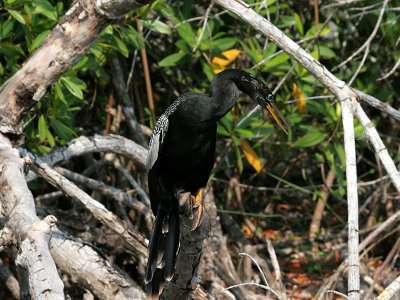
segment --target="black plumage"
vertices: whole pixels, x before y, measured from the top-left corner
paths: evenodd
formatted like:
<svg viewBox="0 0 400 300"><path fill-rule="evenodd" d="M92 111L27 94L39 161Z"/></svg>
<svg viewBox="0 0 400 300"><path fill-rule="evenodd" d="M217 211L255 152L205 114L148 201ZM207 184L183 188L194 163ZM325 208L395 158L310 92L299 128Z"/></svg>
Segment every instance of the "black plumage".
<svg viewBox="0 0 400 300"><path fill-rule="evenodd" d="M211 83L210 94L186 93L177 98L159 119L153 131L150 143L150 148L147 162L149 193L153 213L156 217L149 244L149 256L145 279L148 292L156 296L160 293L165 280L170 280L173 276L176 257L179 245L179 205L178 200L179 194L190 192L191 195L196 196L200 189L206 186L214 162L216 138L217 121L230 111L237 101L239 94L239 90L247 94L256 101L264 108L268 109L280 126L285 130L286 123L273 103L273 95L266 85L251 74L239 69L227 69L217 75Z"/></svg>

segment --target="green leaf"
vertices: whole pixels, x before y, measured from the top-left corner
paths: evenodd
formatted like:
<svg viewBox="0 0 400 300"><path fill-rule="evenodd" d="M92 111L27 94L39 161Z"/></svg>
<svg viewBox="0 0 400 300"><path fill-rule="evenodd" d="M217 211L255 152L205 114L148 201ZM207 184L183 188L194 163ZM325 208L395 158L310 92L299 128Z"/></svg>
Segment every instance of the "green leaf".
<svg viewBox="0 0 400 300"><path fill-rule="evenodd" d="M303 37L304 34L304 30L302 21L300 17L297 13L294 13L294 15L296 22L296 27L299 32Z"/></svg>
<svg viewBox="0 0 400 300"><path fill-rule="evenodd" d="M277 180L287 184L287 185L300 191L308 194L312 194L312 191L311 191L307 189L297 185L282 178L271 173L267 172L268 175L276 179Z"/></svg>
<svg viewBox="0 0 400 300"><path fill-rule="evenodd" d="M217 132L220 136L221 135L229 137L231 136L231 133L227 130L225 126L219 122L217 124Z"/></svg>
<svg viewBox="0 0 400 300"><path fill-rule="evenodd" d="M129 51L127 47L123 41L114 35L113 38L116 43L115 45L114 45L116 49L120 51L120 53L127 57L129 56Z"/></svg>
<svg viewBox="0 0 400 300"><path fill-rule="evenodd" d="M55 141L54 137L50 131L48 129L47 134L47 140L51 147L54 147L55 145Z"/></svg>
<svg viewBox="0 0 400 300"><path fill-rule="evenodd" d="M46 121L44 116L42 114L39 118L38 122L38 126L39 136L40 141L45 141L47 139L48 133L48 129Z"/></svg>
<svg viewBox="0 0 400 300"><path fill-rule="evenodd" d="M196 41L195 40L195 35L191 26L188 22L186 22L177 27L177 31L180 37L192 48L194 47Z"/></svg>
<svg viewBox="0 0 400 300"><path fill-rule="evenodd" d="M12 30L14 26L15 21L10 18L6 21L0 26L0 38L6 38Z"/></svg>
<svg viewBox="0 0 400 300"><path fill-rule="evenodd" d="M284 215L276 214L270 214L256 213L240 211L226 210L221 209L217 209L217 212L222 213L228 214L245 216L250 217L267 219L270 218L282 218L284 221L286 217Z"/></svg>
<svg viewBox="0 0 400 300"><path fill-rule="evenodd" d="M228 37L230 38L225 38L217 39L212 41L211 45L214 51L219 51L219 52L227 50L233 48L235 45L239 40L238 38L234 37Z"/></svg>
<svg viewBox="0 0 400 300"><path fill-rule="evenodd" d="M281 17L280 15L278 26L276 27L280 28L284 28L292 26L297 24L297 21L295 17L282 15Z"/></svg>
<svg viewBox="0 0 400 300"><path fill-rule="evenodd" d="M37 35L35 39L33 41L29 48L30 53L31 52L35 50L38 46L40 46L43 41L47 36L50 31L51 30L46 30Z"/></svg>
<svg viewBox="0 0 400 300"><path fill-rule="evenodd" d="M77 64L72 67L72 70L77 70L83 68L89 60L90 59L86 56L84 56Z"/></svg>
<svg viewBox="0 0 400 300"><path fill-rule="evenodd" d="M35 0L33 2L35 6L33 12L37 14L41 14L51 20L56 21L57 21L58 17L57 18L57 13L54 7L46 0Z"/></svg>
<svg viewBox="0 0 400 300"><path fill-rule="evenodd" d="M25 54L20 45L15 45L9 42L1 42L0 45L0 52L4 53L6 57L13 57L25 56Z"/></svg>
<svg viewBox="0 0 400 300"><path fill-rule="evenodd" d="M254 132L252 130L236 128L234 131L238 134L241 138L254 138L255 136Z"/></svg>
<svg viewBox="0 0 400 300"><path fill-rule="evenodd" d="M50 118L50 123L55 132L59 137L65 141L67 141L71 140L72 137L76 135L74 131L59 120L55 118Z"/></svg>
<svg viewBox="0 0 400 300"><path fill-rule="evenodd" d="M120 32L121 37L127 47L130 48L134 47L134 48L139 50L143 48L144 48L144 40L142 36L131 26L127 25L122 27L117 27Z"/></svg>
<svg viewBox="0 0 400 300"><path fill-rule="evenodd" d="M233 136L232 135L234 149L236 154L238 167L239 168L239 172L242 173L243 169L243 162L242 155L240 149L240 141L237 137Z"/></svg>
<svg viewBox="0 0 400 300"><path fill-rule="evenodd" d="M163 34L167 34L167 35L171 34L171 30L168 25L159 20L155 19L157 20L145 20L141 21L143 27L150 29L152 31L158 32Z"/></svg>
<svg viewBox="0 0 400 300"><path fill-rule="evenodd" d="M326 138L327 134L319 132L320 131L312 131L314 132L310 132L305 135L297 140L294 144L294 146L302 148L315 146L316 145L320 143Z"/></svg>
<svg viewBox="0 0 400 300"><path fill-rule="evenodd" d="M61 79L67 89L76 97L80 99L83 99L83 91L86 87L86 85L83 81L78 78L74 77L63 76Z"/></svg>
<svg viewBox="0 0 400 300"><path fill-rule="evenodd" d="M220 123L230 132L232 132L233 128L233 117L231 112L228 112L224 117L219 120L219 124Z"/></svg>
<svg viewBox="0 0 400 300"><path fill-rule="evenodd" d="M289 60L290 58L290 56L289 55L285 53L282 53L277 56L273 58L272 59L267 61L264 65L265 70L270 69L283 63Z"/></svg>
<svg viewBox="0 0 400 300"><path fill-rule="evenodd" d="M164 67L169 67L174 66L184 59L188 54L183 52L179 52L174 54L173 54L166 57L159 62L159 66Z"/></svg>
<svg viewBox="0 0 400 300"><path fill-rule="evenodd" d="M209 81L212 81L215 75L212 69L212 68L209 63L204 60L201 60L201 65L203 72L206 76Z"/></svg>
<svg viewBox="0 0 400 300"><path fill-rule="evenodd" d="M26 24L25 20L22 15L18 12L14 10L8 9L7 10L12 17L22 24Z"/></svg>
<svg viewBox="0 0 400 300"><path fill-rule="evenodd" d="M312 37L316 35L316 28L315 23L307 32L305 36L306 37ZM331 32L329 26L325 26L320 33L320 36L324 36ZM319 31L321 27L322 28L323 23L319 23L318 25Z"/></svg>
<svg viewBox="0 0 400 300"><path fill-rule="evenodd" d="M336 56L335 52L328 47L323 45L320 45L319 50L319 54L320 52L321 57L323 57L328 59L336 57Z"/></svg>
<svg viewBox="0 0 400 300"><path fill-rule="evenodd" d="M345 158L345 154L344 145L341 143L334 143L334 147L335 151L339 158L341 163L341 167L344 168L345 168L346 162Z"/></svg>

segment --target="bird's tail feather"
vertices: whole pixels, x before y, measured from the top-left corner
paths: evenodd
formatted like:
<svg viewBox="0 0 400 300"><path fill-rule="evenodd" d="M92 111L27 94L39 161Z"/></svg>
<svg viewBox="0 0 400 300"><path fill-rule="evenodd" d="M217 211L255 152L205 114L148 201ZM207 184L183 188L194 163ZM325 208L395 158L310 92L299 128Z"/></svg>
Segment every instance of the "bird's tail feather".
<svg viewBox="0 0 400 300"><path fill-rule="evenodd" d="M168 224L169 229L165 239L164 252L164 277L168 281L172 279L175 267L176 255L177 249L179 242L179 218L176 212L174 215L169 214Z"/></svg>
<svg viewBox="0 0 400 300"><path fill-rule="evenodd" d="M147 293L151 294L153 297L157 297L162 290L165 280L170 280L172 279L175 267L176 256L179 243L179 218L177 210L171 209L167 211L159 209L156 218L151 235L149 243L149 255L145 277L146 287Z"/></svg>

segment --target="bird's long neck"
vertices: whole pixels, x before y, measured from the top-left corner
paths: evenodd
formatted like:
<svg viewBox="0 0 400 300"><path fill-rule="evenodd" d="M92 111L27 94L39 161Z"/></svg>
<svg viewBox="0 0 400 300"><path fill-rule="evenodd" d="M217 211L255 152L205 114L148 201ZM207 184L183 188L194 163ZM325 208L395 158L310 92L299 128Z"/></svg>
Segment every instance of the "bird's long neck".
<svg viewBox="0 0 400 300"><path fill-rule="evenodd" d="M224 74L218 74L213 80L211 85L210 96L210 104L213 110L213 113L217 120L219 119L229 112L231 108L235 105L238 99L239 95L239 90L237 86L234 81L237 72L224 72Z"/></svg>

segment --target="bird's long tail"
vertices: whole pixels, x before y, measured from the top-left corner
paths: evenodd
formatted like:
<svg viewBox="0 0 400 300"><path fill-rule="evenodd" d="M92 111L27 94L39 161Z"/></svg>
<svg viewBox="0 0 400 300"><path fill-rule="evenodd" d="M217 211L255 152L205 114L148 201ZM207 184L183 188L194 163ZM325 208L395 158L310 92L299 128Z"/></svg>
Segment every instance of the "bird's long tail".
<svg viewBox="0 0 400 300"><path fill-rule="evenodd" d="M154 297L158 297L163 287L165 280L170 281L172 278L174 273L176 257L179 243L179 217L177 209L164 210L160 208L158 210L156 218L150 238L149 245L149 256L146 271L145 281L147 293L151 294Z"/></svg>

